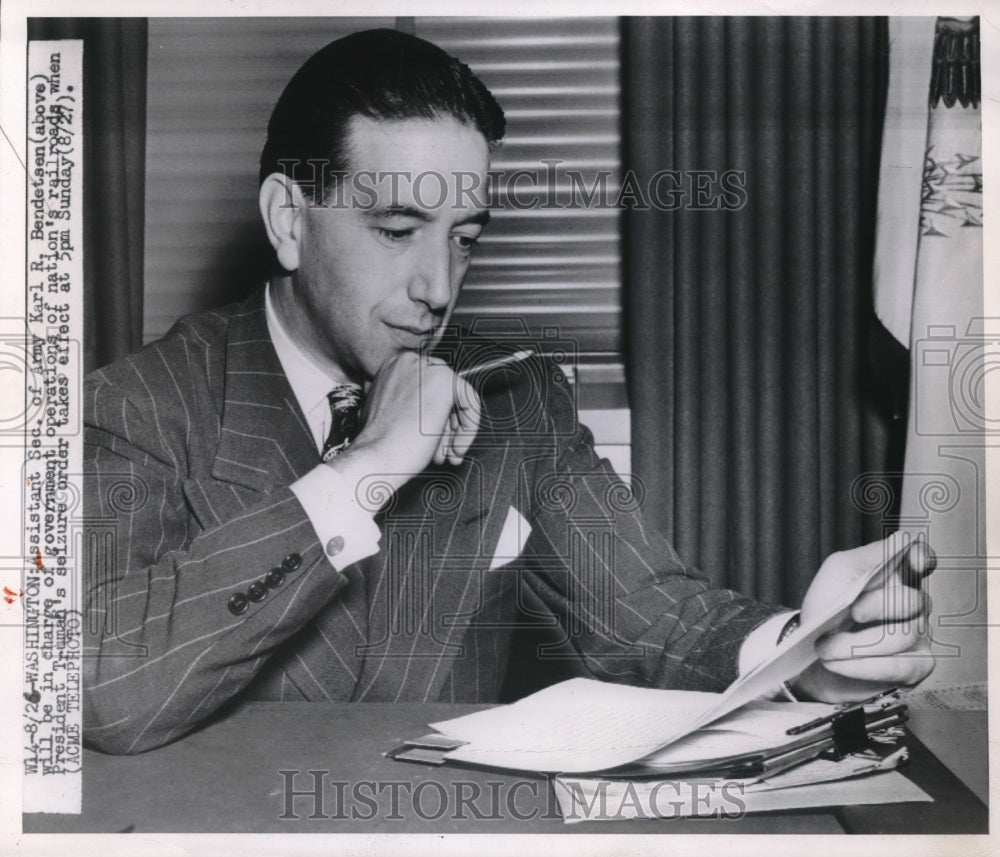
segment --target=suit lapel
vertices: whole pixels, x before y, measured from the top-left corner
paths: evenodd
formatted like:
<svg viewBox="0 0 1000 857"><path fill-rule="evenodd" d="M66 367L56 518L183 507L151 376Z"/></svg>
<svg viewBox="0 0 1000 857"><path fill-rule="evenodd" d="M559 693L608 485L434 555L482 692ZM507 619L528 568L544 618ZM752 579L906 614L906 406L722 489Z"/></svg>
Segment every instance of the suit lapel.
<svg viewBox="0 0 1000 857"><path fill-rule="evenodd" d="M212 475L217 479L265 492L290 484L318 463L318 457L307 425L268 336L262 291L251 297L231 319L227 338L224 401L218 450L213 464Z"/></svg>
<svg viewBox="0 0 1000 857"><path fill-rule="evenodd" d="M211 473L217 487L232 490L232 485L255 492L269 493L286 487L320 463L311 433L268 335L262 290L247 300L230 321L227 340L223 412L218 446ZM274 666L284 670L307 698L318 700L349 700L360 672L360 647L365 638L368 609L362 570L359 563L343 570L349 584L287 643L284 651L275 653Z"/></svg>

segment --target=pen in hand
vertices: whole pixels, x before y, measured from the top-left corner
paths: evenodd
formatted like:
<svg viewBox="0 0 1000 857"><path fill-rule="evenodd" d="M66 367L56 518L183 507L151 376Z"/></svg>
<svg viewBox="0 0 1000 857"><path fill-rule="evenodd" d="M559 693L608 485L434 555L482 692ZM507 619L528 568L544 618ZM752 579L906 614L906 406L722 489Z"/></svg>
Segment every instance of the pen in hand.
<svg viewBox="0 0 1000 857"><path fill-rule="evenodd" d="M482 363L465 368L458 372L459 377L468 378L476 376L486 372L522 361L534 355L534 349L523 349L512 354L486 361Z"/></svg>

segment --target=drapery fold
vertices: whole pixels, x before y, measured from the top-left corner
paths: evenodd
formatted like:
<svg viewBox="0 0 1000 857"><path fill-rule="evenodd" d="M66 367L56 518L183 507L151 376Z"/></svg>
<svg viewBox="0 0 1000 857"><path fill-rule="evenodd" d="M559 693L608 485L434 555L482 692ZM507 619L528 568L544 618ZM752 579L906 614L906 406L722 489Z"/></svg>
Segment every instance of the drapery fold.
<svg viewBox="0 0 1000 857"><path fill-rule="evenodd" d="M83 178L84 186L84 366L88 372L142 347L147 27L146 18L33 18L28 21L29 40L82 39L84 43L83 98L84 152Z"/></svg>
<svg viewBox="0 0 1000 857"><path fill-rule="evenodd" d="M873 344L881 342L871 308L871 269L880 135L886 78L886 21L880 18L628 18L623 20L624 167L643 182L661 170L680 171L688 191L677 209L626 210L624 231L629 390L633 424L633 469L645 486L647 515L672 541L684 559L696 563L721 583L764 600L797 604L819 563L828 553L879 537L881 520L855 481L860 474L887 470L893 408L869 362ZM697 209L690 171L743 175L744 204L731 210Z"/></svg>

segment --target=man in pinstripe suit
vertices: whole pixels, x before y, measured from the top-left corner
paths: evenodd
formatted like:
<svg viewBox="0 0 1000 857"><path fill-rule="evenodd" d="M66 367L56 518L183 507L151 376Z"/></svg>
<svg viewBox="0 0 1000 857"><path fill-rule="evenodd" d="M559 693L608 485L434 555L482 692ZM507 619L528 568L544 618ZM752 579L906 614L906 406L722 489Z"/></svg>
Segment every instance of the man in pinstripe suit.
<svg viewBox="0 0 1000 857"><path fill-rule="evenodd" d="M518 604L529 589L558 617L588 670L602 679L636 684L720 690L765 655L796 614L713 588L643 524L635 502L577 423L572 394L556 367L534 358L501 377L466 381L456 370L489 352L489 343L444 336L475 243L489 216L467 182L484 188L490 151L502 138L505 119L494 99L468 68L426 42L388 30L351 35L321 50L295 75L274 110L261 163L260 208L280 269L244 303L182 319L162 340L86 379L87 520L109 534L104 553L91 556L87 572L86 738L106 752L133 753L175 740L236 700L493 701L500 690ZM824 661L797 679L797 690L825 699L858 698L887 683L916 683L933 665L911 619L927 609L922 594L897 580L890 592L867 593L855 605L854 618L869 629L833 634L819 648ZM823 566L801 609L807 614L882 555L880 544L835 556ZM365 394L356 436L333 437L340 399L326 394L353 384ZM441 184L432 204L413 177L430 175ZM314 168L307 181L285 169L290 162ZM883 622L897 622L903 633L882 635ZM928 560L911 550L910 561L921 570ZM852 657L856 643L866 644L865 658Z"/></svg>

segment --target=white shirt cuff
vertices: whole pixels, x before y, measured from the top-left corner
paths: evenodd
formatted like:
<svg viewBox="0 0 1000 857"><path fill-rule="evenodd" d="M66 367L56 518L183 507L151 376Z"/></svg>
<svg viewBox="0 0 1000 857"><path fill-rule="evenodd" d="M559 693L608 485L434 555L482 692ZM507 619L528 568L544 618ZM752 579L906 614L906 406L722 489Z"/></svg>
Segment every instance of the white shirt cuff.
<svg viewBox="0 0 1000 857"><path fill-rule="evenodd" d="M318 536L330 563L338 571L379 551L380 531L371 514L357 503L353 489L341 475L327 465L320 464L289 486L304 509Z"/></svg>
<svg viewBox="0 0 1000 857"><path fill-rule="evenodd" d="M739 661L739 676L743 676L763 661L773 652L777 645L778 639L786 623L798 611L789 611L773 616L755 628L745 639L740 650Z"/></svg>

